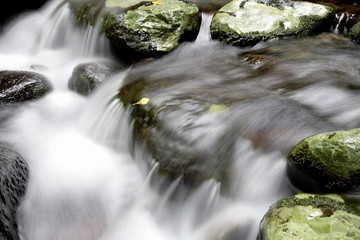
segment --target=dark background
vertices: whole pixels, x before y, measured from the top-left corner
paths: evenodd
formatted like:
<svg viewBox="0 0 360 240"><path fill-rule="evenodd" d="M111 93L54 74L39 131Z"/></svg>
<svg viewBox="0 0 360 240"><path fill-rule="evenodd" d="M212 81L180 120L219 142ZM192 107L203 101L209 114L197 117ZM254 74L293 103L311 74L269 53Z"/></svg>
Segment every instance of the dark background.
<svg viewBox="0 0 360 240"><path fill-rule="evenodd" d="M32 11L38 10L44 5L47 0L26 0L18 1L10 0L6 0L2 2L2 6L0 9L0 26L2 26L14 18L22 13Z"/></svg>

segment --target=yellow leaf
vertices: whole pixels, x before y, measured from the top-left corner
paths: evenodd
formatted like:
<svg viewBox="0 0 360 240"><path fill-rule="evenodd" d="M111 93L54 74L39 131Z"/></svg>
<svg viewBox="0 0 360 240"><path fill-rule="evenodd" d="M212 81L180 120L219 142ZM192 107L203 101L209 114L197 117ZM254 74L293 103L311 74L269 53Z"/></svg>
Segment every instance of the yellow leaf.
<svg viewBox="0 0 360 240"><path fill-rule="evenodd" d="M137 102L131 105L144 105L148 103L149 102L149 98L143 98Z"/></svg>
<svg viewBox="0 0 360 240"><path fill-rule="evenodd" d="M156 0L152 2L153 4L160 5L160 3L161 5L160 0Z"/></svg>
<svg viewBox="0 0 360 240"><path fill-rule="evenodd" d="M212 104L208 110L209 113L220 113L228 111L230 109L225 105L221 104L217 105L219 104L213 104L213 106Z"/></svg>

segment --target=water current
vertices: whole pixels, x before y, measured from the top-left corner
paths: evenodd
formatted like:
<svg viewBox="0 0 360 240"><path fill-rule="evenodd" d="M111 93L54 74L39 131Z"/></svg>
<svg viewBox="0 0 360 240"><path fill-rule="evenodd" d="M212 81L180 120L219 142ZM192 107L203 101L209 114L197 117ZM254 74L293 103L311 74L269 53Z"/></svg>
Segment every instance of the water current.
<svg viewBox="0 0 360 240"><path fill-rule="evenodd" d="M149 74L149 69L160 76L191 77L192 81L186 81L178 88L168 92L168 97L184 93L195 86L204 85L221 89L220 96L238 94L249 99L235 109L235 114L218 123L208 118L199 123L209 127L193 133L200 147L206 149L208 141L200 137L205 131L213 131L214 136L229 128L238 133L224 139L233 145L233 162L229 193L221 194L221 183L209 179L196 189L189 189L182 185L181 178L170 183L157 175L158 166L141 147L134 145L132 132L133 126L128 113L116 97L124 79L128 72L126 68L103 84L90 96L84 97L69 90L67 84L75 66L80 63L107 60L113 60L108 43L99 32L99 26L84 28L76 27L67 5L58 0L49 1L40 11L26 13L13 20L3 28L0 39L0 70L23 70L39 72L48 78L53 86L52 92L38 100L18 105L1 107L0 118L1 141L11 144L29 162L30 176L26 194L18 211L19 234L22 240L175 240L256 239L260 221L270 206L279 199L299 192L288 182L285 169L287 152L304 137L326 131L360 127L360 87L359 68L360 48L340 34L328 33L306 38L275 40L242 49L221 44L210 39L208 28L212 16L204 15L202 28L197 41L183 44L175 51L138 70L143 75ZM232 63L233 58L242 60L242 67ZM188 102L191 110L199 106L194 102Z"/></svg>

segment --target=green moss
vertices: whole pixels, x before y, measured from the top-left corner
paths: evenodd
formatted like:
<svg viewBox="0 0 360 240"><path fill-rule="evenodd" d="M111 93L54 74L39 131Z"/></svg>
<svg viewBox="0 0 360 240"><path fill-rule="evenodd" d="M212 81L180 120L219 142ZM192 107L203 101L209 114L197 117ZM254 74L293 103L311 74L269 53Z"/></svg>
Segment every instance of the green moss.
<svg viewBox="0 0 360 240"><path fill-rule="evenodd" d="M342 211L360 216L360 211L347 204L337 195L339 197L334 197L327 195L320 195L308 194L304 195L300 194L292 197L283 199L276 203L276 208L285 208L283 207L291 208L297 206L311 206L320 209L324 212L329 211L333 212L338 211Z"/></svg>
<svg viewBox="0 0 360 240"><path fill-rule="evenodd" d="M352 185L359 184L360 162L360 129L352 129L352 130L324 133L309 137L301 141L290 153L288 158L290 163L300 170L304 174L315 178L320 182L331 184L338 184L335 182L340 182L341 184Z"/></svg>
<svg viewBox="0 0 360 240"><path fill-rule="evenodd" d="M355 24L349 31L349 35L348 33L349 38L359 44L360 42L360 23Z"/></svg>
<svg viewBox="0 0 360 240"><path fill-rule="evenodd" d="M239 0L235 0L220 9L213 19L211 26L211 33L214 39L219 39L220 41L239 46L251 45L260 41L278 37L304 35L317 33L329 29L335 15L332 9L321 5L304 2L292 5L294 7L286 6L281 8L270 6L271 4L263 4L256 2Z"/></svg>
<svg viewBox="0 0 360 240"><path fill-rule="evenodd" d="M338 195L323 195L299 194L292 197L283 199L272 206L261 222L260 234L258 240L266 240L301 239L306 240L318 239L322 240L329 239L357 239L360 235L360 219L358 211L345 203Z"/></svg>
<svg viewBox="0 0 360 240"><path fill-rule="evenodd" d="M157 47L156 46L157 51L163 51L168 52L174 49L179 44L179 40L185 32L190 31L197 28L199 23L198 20L199 9L193 4L187 4L181 1L175 0L162 0L160 5L155 4L147 6L142 6L134 10L129 10L125 16L125 24L135 31L139 31L148 33L151 39L156 43Z"/></svg>

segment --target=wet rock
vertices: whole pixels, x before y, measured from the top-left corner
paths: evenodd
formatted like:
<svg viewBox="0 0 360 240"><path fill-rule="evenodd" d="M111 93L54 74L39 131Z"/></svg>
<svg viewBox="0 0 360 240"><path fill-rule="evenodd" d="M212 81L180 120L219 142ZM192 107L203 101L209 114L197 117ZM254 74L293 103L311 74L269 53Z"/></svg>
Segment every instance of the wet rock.
<svg viewBox="0 0 360 240"><path fill-rule="evenodd" d="M348 35L350 39L359 44L360 42L360 22L356 24L350 29L350 30Z"/></svg>
<svg viewBox="0 0 360 240"><path fill-rule="evenodd" d="M252 45L269 39L293 36L316 34L324 31L328 31L332 25L335 14L331 8L321 5L304 2L297 3L288 1L268 1L266 5L259 1L234 0L220 9L214 17L211 26L211 34L213 39L217 39L226 43L238 46Z"/></svg>
<svg viewBox="0 0 360 240"><path fill-rule="evenodd" d="M47 79L42 75L34 72L20 71L0 71L0 103L13 103L36 99L41 97L51 90L51 86Z"/></svg>
<svg viewBox="0 0 360 240"><path fill-rule="evenodd" d="M360 218L358 210L349 205L339 195L325 195L303 194L298 194L292 197L283 199L273 205L263 218L260 225L260 232L257 240L271 240L294 239L312 240L315 239L323 240L328 239L357 239L360 235Z"/></svg>
<svg viewBox="0 0 360 240"><path fill-rule="evenodd" d="M80 94L85 96L89 94L98 86L104 81L111 77L114 72L118 69L118 66L113 63L107 62L97 62L95 63L86 63L80 64L76 66L68 83L68 88Z"/></svg>
<svg viewBox="0 0 360 240"><path fill-rule="evenodd" d="M359 15L360 11L360 1L358 0L305 0L308 2L312 2L314 3L328 6L334 9L335 12L340 15L343 13L346 13L350 15ZM297 1L306 1L304 0L294 0Z"/></svg>
<svg viewBox="0 0 360 240"><path fill-rule="evenodd" d="M198 33L201 21L199 11L195 4L185 2L178 0L162 0L158 2L133 0L133 1L108 0L106 1L87 1L83 0L79 2L75 1L70 1L70 7L80 23L94 24L95 20L100 18L102 22L102 29L107 39L109 39L114 50L121 59L127 63L131 63L146 58L160 56L173 50L183 41L190 41L195 40Z"/></svg>
<svg viewBox="0 0 360 240"><path fill-rule="evenodd" d="M28 180L28 167L24 159L20 155L16 153L12 150L0 144L0 227L0 239L13 240L18 240L19 238L17 230L16 215L17 208L18 208L22 198L25 193L27 178Z"/></svg>
<svg viewBox="0 0 360 240"><path fill-rule="evenodd" d="M68 2L70 10L74 15L76 18L78 26L79 25L94 25L100 17L104 12L105 6L105 1L107 0L69 0Z"/></svg>
<svg viewBox="0 0 360 240"><path fill-rule="evenodd" d="M187 1L196 4L198 8L199 8L201 12L207 12L214 13L219 9L228 3L232 1L230 0L191 0Z"/></svg>
<svg viewBox="0 0 360 240"><path fill-rule="evenodd" d="M355 24L360 21L360 1L358 0L343 0L345 1L339 0L309 0L306 2L311 2L331 7L335 11L336 15L336 17L333 28L335 32L343 33L347 33L350 28ZM302 0L294 0L297 1L304 1Z"/></svg>
<svg viewBox="0 0 360 240"><path fill-rule="evenodd" d="M351 130L331 132L318 134L304 139L299 143L295 147L290 153L288 157L288 168L289 176L294 185L305 191L330 192L345 191L360 185L360 129L353 129Z"/></svg>

